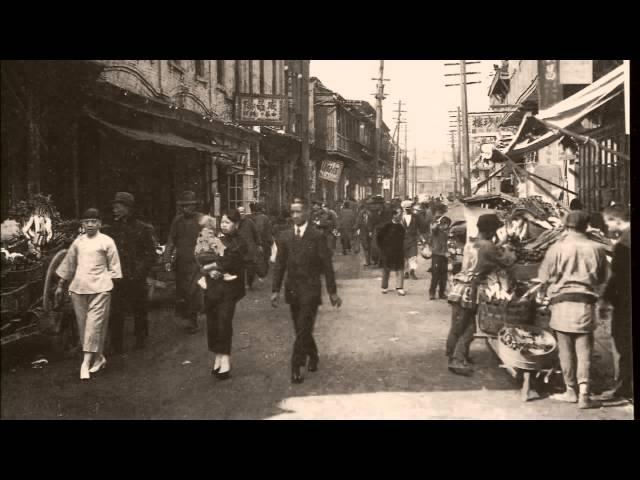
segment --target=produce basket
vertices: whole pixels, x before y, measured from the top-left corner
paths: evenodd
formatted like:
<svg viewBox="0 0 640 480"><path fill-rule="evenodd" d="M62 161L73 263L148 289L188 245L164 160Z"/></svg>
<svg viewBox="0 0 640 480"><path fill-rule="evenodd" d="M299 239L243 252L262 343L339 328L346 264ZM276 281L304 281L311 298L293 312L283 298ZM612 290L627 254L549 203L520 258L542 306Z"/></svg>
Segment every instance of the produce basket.
<svg viewBox="0 0 640 480"><path fill-rule="evenodd" d="M484 301L481 297L477 312L479 328L485 333L493 335L497 335L502 328L506 325L521 324L529 324L532 320L532 301L525 301L496 304Z"/></svg>
<svg viewBox="0 0 640 480"><path fill-rule="evenodd" d="M528 325L513 325L502 328L498 335L498 355L505 365L515 368L526 370L538 370L547 369L552 367L557 354L557 342L551 333L539 327Z"/></svg>

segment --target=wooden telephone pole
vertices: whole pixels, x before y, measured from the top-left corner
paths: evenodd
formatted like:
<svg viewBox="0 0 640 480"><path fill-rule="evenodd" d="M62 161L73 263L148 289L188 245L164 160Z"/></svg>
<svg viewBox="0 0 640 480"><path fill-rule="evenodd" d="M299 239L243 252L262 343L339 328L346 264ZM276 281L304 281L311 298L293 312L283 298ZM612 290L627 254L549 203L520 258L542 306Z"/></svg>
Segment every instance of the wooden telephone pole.
<svg viewBox="0 0 640 480"><path fill-rule="evenodd" d="M377 92L374 94L376 99L376 124L374 148L373 182L372 189L372 194L376 196L379 192L378 184L378 169L379 165L382 140L382 101L387 97L384 93L384 81L391 81L384 78L384 60L380 60L379 71L379 77L371 79L378 82L377 85Z"/></svg>
<svg viewBox="0 0 640 480"><path fill-rule="evenodd" d="M461 96L461 134L460 138L461 142L461 162L463 165L462 191L464 196L471 196L470 169L469 144L468 114L467 109L467 85L471 84L482 83L480 82L467 82L467 75L478 74L481 72L466 72L466 65L482 63L478 61L470 61L460 60L460 63L445 63L445 66L460 65L460 73L455 73L445 74L445 76L460 76L460 83L450 84L444 86L460 86Z"/></svg>
<svg viewBox="0 0 640 480"><path fill-rule="evenodd" d="M398 105L398 110L393 111L398 114L395 120L397 120L396 129L396 157L394 160L392 185L391 198L395 198L395 195L397 191L396 185L399 172L398 171L399 166L401 157L400 154L400 125L404 123L401 119L401 115L407 111L402 110L402 100L399 100Z"/></svg>

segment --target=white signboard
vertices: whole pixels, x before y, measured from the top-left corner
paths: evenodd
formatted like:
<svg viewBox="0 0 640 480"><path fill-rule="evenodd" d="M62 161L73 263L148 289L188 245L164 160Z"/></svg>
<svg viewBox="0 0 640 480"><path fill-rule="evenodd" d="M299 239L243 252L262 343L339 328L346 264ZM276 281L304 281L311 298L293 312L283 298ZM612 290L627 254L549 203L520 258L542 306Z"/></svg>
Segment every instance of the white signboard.
<svg viewBox="0 0 640 480"><path fill-rule="evenodd" d="M383 185L383 189L388 190L391 188L391 180L389 179L383 179L382 183Z"/></svg>
<svg viewBox="0 0 640 480"><path fill-rule="evenodd" d="M577 85L590 84L593 82L593 60L560 60L560 70L559 79L561 84L573 84Z"/></svg>
<svg viewBox="0 0 640 480"><path fill-rule="evenodd" d="M338 183L341 175L343 166L342 162L331 160L323 160L321 168L318 177L324 180L329 181L334 183Z"/></svg>

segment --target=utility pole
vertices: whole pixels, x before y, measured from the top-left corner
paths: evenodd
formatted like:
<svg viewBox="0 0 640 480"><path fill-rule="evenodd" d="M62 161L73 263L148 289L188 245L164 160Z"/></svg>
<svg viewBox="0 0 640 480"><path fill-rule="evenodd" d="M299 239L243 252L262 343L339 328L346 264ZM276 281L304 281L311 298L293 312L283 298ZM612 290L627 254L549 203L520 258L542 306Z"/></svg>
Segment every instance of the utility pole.
<svg viewBox="0 0 640 480"><path fill-rule="evenodd" d="M301 159L303 179L302 191L303 197L310 202L310 194L315 183L315 178L311 178L311 174L315 173L310 164L309 137L308 131L309 121L309 61L305 60L300 60L301 73L297 76L301 84L299 90L301 96L300 101L301 108L300 109L302 119L300 127L301 143Z"/></svg>
<svg viewBox="0 0 640 480"><path fill-rule="evenodd" d="M404 187L403 196L406 197L408 196L408 162L409 160L408 155L407 136L408 124L405 124L404 152L403 157L403 166L404 172L403 176L404 182Z"/></svg>
<svg viewBox="0 0 640 480"><path fill-rule="evenodd" d="M392 186L391 199L395 198L397 178L399 173L398 170L400 163L400 125L404 123L401 119L401 115L407 111L402 110L402 100L399 100L398 105L398 110L395 111L398 115L396 119L397 120L396 131L397 135L396 140L396 158L394 159L393 172Z"/></svg>
<svg viewBox="0 0 640 480"><path fill-rule="evenodd" d="M417 195L417 165L417 150L414 145L414 152L413 173L413 197L415 198Z"/></svg>
<svg viewBox="0 0 640 480"><path fill-rule="evenodd" d="M467 85L481 83L480 81L474 82L467 82L467 75L479 74L481 72L466 72L466 65L482 63L478 61L470 61L460 60L460 63L445 63L445 66L449 66L460 65L460 74L455 73L445 74L445 76L460 76L460 83L454 84L447 84L444 86L460 86L461 98L461 108L460 150L461 162L463 167L462 180L462 191L464 196L471 196L470 171L469 144L468 117L467 106Z"/></svg>
<svg viewBox="0 0 640 480"><path fill-rule="evenodd" d="M378 168L379 164L382 139L382 101L387 97L384 93L384 81L391 81L388 79L384 79L384 60L380 60L379 71L379 77L371 79L377 81L377 91L375 95L376 101L376 126L374 148L373 182L372 190L372 194L376 196L379 192L378 187Z"/></svg>

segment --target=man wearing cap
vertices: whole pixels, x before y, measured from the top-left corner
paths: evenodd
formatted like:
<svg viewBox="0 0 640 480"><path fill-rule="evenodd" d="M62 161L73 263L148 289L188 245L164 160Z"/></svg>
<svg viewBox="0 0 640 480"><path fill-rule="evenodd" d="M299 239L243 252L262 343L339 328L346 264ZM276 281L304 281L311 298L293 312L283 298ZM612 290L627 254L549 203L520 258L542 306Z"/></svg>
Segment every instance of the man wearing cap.
<svg viewBox="0 0 640 480"><path fill-rule="evenodd" d="M203 303L202 289L197 285L200 275L200 269L195 257L195 247L200 231L199 222L203 214L196 211L197 198L193 191L185 191L181 195L177 203L180 211L171 224L163 260L167 271L170 271L172 258L175 253L175 261L177 309L188 321L187 331L192 334L198 331L198 313Z"/></svg>
<svg viewBox="0 0 640 480"><path fill-rule="evenodd" d="M538 279L550 300L551 318L550 325L557 333L558 351L566 388L566 392L550 397L555 400L578 404L579 408L593 408L600 405L591 398L591 365L594 337L593 333L596 328L595 306L607 276L607 262L604 246L588 239L585 233L589 224L589 215L586 211L569 211L565 221L567 233L549 248L539 269Z"/></svg>
<svg viewBox="0 0 640 480"><path fill-rule="evenodd" d="M376 222L377 214L373 208L373 202L369 199L359 215L355 226L365 257L365 261L364 266L370 266L371 262L372 248L372 243L374 228Z"/></svg>
<svg viewBox="0 0 640 480"><path fill-rule="evenodd" d="M110 324L110 336L112 349L117 353L122 353L124 349L124 326L125 314L132 312L134 319L134 332L136 339L135 348L142 348L148 335L147 292L146 278L156 259L156 242L152 226L134 217L135 197L129 192L117 192L112 202L113 222L105 230L106 234L113 238L118 249L123 277L114 283Z"/></svg>
<svg viewBox="0 0 640 480"><path fill-rule="evenodd" d="M439 204L434 208L435 217L430 226L430 244L432 252L431 283L429 291L430 296L430 300L435 300L436 290L438 290L440 299L447 299L445 294L448 272L448 248L449 228L451 224L451 220L445 216L446 208L443 204Z"/></svg>
<svg viewBox="0 0 640 480"><path fill-rule="evenodd" d="M474 337L475 329L475 314L477 307L477 293L478 285L485 280L487 275L498 269L507 267L515 263L515 255L509 256L505 250L495 244L493 240L502 223L495 214L485 214L480 216L477 223L478 235L473 241L467 242L464 249L461 272L454 277L451 291L448 300L452 307L451 327L446 342L446 354L449 359L448 369L456 374L467 376L473 373L470 365L469 350Z"/></svg>
<svg viewBox="0 0 640 480"><path fill-rule="evenodd" d="M401 208L403 209L402 224L405 229L404 244L405 266L405 278L410 278L417 280L415 271L417 267L418 242L423 243L425 240L424 233L427 227L422 223L422 218L418 215L413 213L413 205L411 200L405 200L401 202Z"/></svg>

